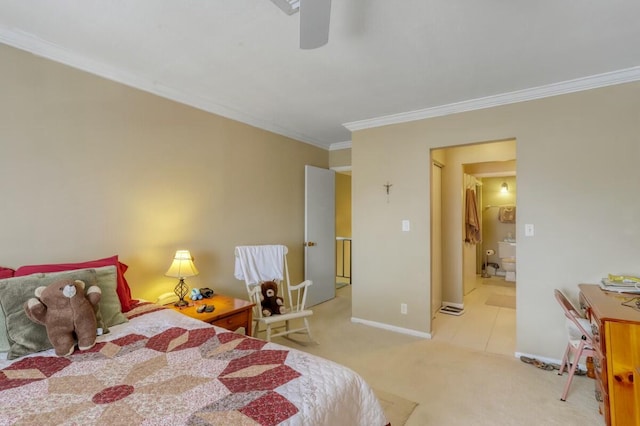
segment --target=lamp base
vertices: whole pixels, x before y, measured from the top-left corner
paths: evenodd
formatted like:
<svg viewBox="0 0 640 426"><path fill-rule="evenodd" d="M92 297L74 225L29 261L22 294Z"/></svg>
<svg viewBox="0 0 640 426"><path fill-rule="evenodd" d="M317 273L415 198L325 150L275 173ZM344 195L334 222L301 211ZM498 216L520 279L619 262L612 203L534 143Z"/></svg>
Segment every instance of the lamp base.
<svg viewBox="0 0 640 426"><path fill-rule="evenodd" d="M184 298L187 294L189 290L188 286L185 283L183 278L180 278L179 282L176 286L174 290L174 292L178 297L179 299L175 304L176 307L181 307L188 306L188 302L185 301Z"/></svg>
<svg viewBox="0 0 640 426"><path fill-rule="evenodd" d="M185 307L189 305L189 303L183 299L174 303L174 306L179 307Z"/></svg>

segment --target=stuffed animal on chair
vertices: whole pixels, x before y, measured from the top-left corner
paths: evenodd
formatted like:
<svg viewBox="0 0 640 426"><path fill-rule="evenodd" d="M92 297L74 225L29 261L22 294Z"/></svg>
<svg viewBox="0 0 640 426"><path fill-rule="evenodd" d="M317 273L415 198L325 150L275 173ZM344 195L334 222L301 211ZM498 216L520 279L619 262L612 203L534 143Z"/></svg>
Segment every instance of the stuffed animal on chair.
<svg viewBox="0 0 640 426"><path fill-rule="evenodd" d="M85 283L80 280L65 279L53 283L48 286L38 287L35 291L36 298L29 299L24 305L24 309L29 319L46 327L47 335L55 350L56 355L61 356L71 355L74 351L75 337L77 337L79 350L87 350L94 346L96 339L97 322L94 310L101 298L101 289L97 286L90 286L85 296Z"/></svg>
<svg viewBox="0 0 640 426"><path fill-rule="evenodd" d="M275 281L267 281L262 283L261 284L261 293L260 297L262 309L262 314L267 317L276 314L282 314L286 313L286 310L283 299L277 295L278 288Z"/></svg>

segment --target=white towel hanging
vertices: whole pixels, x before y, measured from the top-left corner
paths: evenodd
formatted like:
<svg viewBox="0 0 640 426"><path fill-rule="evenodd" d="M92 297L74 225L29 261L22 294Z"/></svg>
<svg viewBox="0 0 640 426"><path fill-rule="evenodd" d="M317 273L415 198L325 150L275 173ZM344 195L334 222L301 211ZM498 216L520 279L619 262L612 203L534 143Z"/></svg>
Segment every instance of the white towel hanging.
<svg viewBox="0 0 640 426"><path fill-rule="evenodd" d="M240 246L236 247L235 276L238 280L244 280L249 284L258 284L265 281L274 280L282 281L284 276L283 273L284 257L287 251L286 245L262 245L260 246ZM245 271L247 276L245 280Z"/></svg>

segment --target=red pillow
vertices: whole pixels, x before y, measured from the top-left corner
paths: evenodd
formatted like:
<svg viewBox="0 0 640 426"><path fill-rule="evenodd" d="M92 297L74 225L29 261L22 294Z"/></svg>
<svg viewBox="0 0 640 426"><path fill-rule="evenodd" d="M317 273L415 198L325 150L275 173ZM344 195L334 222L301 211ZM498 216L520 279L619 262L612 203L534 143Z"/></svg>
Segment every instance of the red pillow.
<svg viewBox="0 0 640 426"><path fill-rule="evenodd" d="M13 269L4 267L0 267L0 279L9 278L13 277L15 272Z"/></svg>
<svg viewBox="0 0 640 426"><path fill-rule="evenodd" d="M102 267L114 265L117 269L117 286L116 291L121 304L122 311L125 312L129 311L137 301L132 299L130 288L124 276L128 266L118 261L118 255L107 258L77 263L34 265L21 266L15 271L14 276L21 276L37 273L57 272L71 270Z"/></svg>

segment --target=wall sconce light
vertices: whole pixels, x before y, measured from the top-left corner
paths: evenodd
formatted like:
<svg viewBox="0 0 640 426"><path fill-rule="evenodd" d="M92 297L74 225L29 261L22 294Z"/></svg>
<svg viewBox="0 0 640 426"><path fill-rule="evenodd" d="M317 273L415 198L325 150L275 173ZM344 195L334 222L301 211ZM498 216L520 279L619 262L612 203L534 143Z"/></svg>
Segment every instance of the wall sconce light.
<svg viewBox="0 0 640 426"><path fill-rule="evenodd" d="M175 303L175 306L186 306L189 304L184 299L190 288L184 283L184 278L198 275L199 273L194 264L192 256L188 250L178 250L175 255L171 265L165 274L166 276L178 278L180 279L173 292L178 296L179 301Z"/></svg>
<svg viewBox="0 0 640 426"><path fill-rule="evenodd" d="M508 184L505 182L504 181L501 185L500 193L507 193L509 190Z"/></svg>

